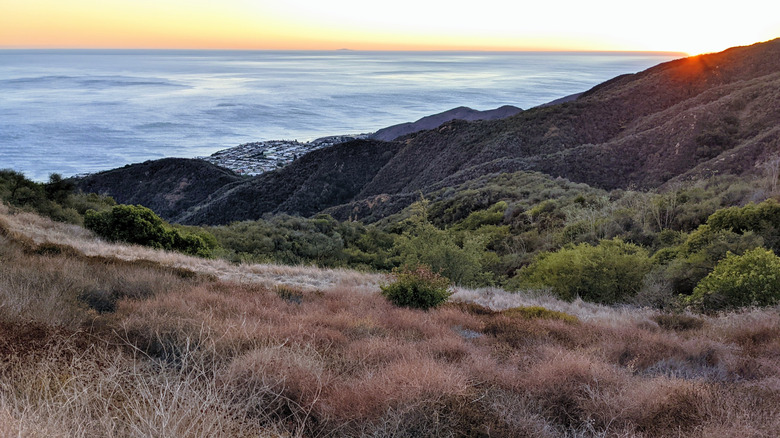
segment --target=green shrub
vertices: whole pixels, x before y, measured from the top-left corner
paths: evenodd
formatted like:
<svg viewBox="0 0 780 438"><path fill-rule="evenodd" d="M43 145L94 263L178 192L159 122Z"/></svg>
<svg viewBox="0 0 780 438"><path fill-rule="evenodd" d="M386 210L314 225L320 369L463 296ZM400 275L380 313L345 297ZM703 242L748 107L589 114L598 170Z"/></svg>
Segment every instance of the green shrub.
<svg viewBox="0 0 780 438"><path fill-rule="evenodd" d="M194 234L183 234L171 228L151 210L140 205L116 205L110 210L99 212L92 210L86 212L84 220L84 226L109 241L119 241L162 249L178 251L187 254L207 257L211 255L211 250L202 237Z"/></svg>
<svg viewBox="0 0 780 438"><path fill-rule="evenodd" d="M414 269L405 268L395 272L395 282L380 286L383 295L394 304L398 306L425 309L433 308L445 303L451 294L449 290L450 280L434 272L430 268L421 265Z"/></svg>
<svg viewBox="0 0 780 438"><path fill-rule="evenodd" d="M686 241L674 248L664 248L655 253L652 259L655 265L659 265L659 271L669 282L676 294L691 295L697 284L712 271L716 264L730 252L739 255L764 244L763 238L749 231L742 234L738 234L729 230L714 229L709 225L703 225L690 233Z"/></svg>
<svg viewBox="0 0 780 438"><path fill-rule="evenodd" d="M695 288L692 295L686 299L687 304L691 304L704 310L719 310L753 305L764 306L773 305L780 301L780 259L770 250L762 248L756 248L746 252L741 256L730 253L716 265L712 272L699 282Z"/></svg>
<svg viewBox="0 0 780 438"><path fill-rule="evenodd" d="M320 215L311 219L280 214L253 221L236 222L229 225L207 228L216 238L214 243L221 247L225 257L233 261L270 262L285 264L314 264L321 267L347 267L363 270L390 270L398 265L393 258L391 250L395 239L392 235L372 225L366 226L357 222L338 222L326 215Z"/></svg>
<svg viewBox="0 0 780 438"><path fill-rule="evenodd" d="M780 222L780 203L772 199L756 204L751 203L741 207L732 207L716 211L708 218L707 223L713 230L728 230L740 234L752 231L763 238L767 247L776 251L780 250L780 230L778 226Z"/></svg>
<svg viewBox="0 0 780 438"><path fill-rule="evenodd" d="M164 221L151 210L139 205L117 205L109 211L102 212L88 211L85 216L85 227L93 231L102 237L110 241L120 241L158 248L166 248L171 246L173 242L164 225Z"/></svg>
<svg viewBox="0 0 780 438"><path fill-rule="evenodd" d="M571 300L579 296L584 300L602 303L614 303L624 301L638 292L642 285L643 277L649 272L651 264L646 250L636 245L617 239L600 241L599 245L580 244L566 247L555 252L541 254L528 266L521 269L518 273L517 279L513 282L515 286L537 288L550 287L554 293L562 299Z"/></svg>
<svg viewBox="0 0 780 438"><path fill-rule="evenodd" d="M498 225L502 223L504 219L504 215L507 208L507 202L502 201L495 204L488 209L475 211L469 214L469 216L457 224L456 228L463 230L476 230L481 227L487 225Z"/></svg>
<svg viewBox="0 0 780 438"><path fill-rule="evenodd" d="M458 285L475 286L482 286L494 283L495 274L487 269L499 263L495 252L487 250L487 246L495 237L508 229L491 230L491 226L481 226L480 230L486 228L484 233L480 231L458 232L453 229L442 230L433 225L428 219L427 209L428 201L419 201L410 207L412 214L405 222L406 230L396 238L394 248L402 265L409 266L425 265L440 273Z"/></svg>

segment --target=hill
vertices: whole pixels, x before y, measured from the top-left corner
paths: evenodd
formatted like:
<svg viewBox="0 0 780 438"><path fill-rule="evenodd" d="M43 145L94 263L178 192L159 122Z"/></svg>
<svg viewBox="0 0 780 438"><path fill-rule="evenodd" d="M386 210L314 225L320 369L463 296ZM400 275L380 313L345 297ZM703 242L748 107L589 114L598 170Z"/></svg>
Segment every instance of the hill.
<svg viewBox="0 0 780 438"><path fill-rule="evenodd" d="M189 224L219 224L240 220L255 219L267 213L285 213L309 216L331 206L350 202L374 176L397 152L401 144L362 140L356 140L312 152L277 171L265 173L242 183L224 185L212 194L209 200L171 218L178 222Z"/></svg>
<svg viewBox="0 0 780 438"><path fill-rule="evenodd" d="M503 119L474 121L452 120L434 129L415 133L393 142L367 141L352 142L312 153L282 169L245 181L211 187L209 196L181 204L189 211L169 209L167 218L181 222L214 224L261 217L265 213L287 213L311 215L327 209L340 219L369 217L373 220L399 211L424 194L429 194L486 176L532 170L605 189L636 187L642 189L659 188L668 183L718 174L751 175L780 148L780 39L772 41L664 63L639 73L620 76L595 87L571 101L534 108ZM125 184L132 186L133 174L126 171Z"/></svg>
<svg viewBox="0 0 780 438"><path fill-rule="evenodd" d="M166 219L172 219L182 212L207 201L210 195L219 188L247 180L229 170L201 160L193 159L165 158L127 166L86 176L75 181L78 188L85 192L111 195L118 203L129 204L140 204L150 208Z"/></svg>
<svg viewBox="0 0 780 438"><path fill-rule="evenodd" d="M757 162L777 149L780 96L780 39L765 43L668 62L636 74L620 76L593 88L572 102L528 110L507 119L469 123L454 121L433 130L420 133L408 141L405 146L361 193L360 197L421 191L457 184L485 174L531 169L604 188L636 186L646 188L657 187L672 178L684 176L698 167L740 174L751 171ZM722 162L737 151L741 151L737 161Z"/></svg>
<svg viewBox="0 0 780 438"><path fill-rule="evenodd" d="M517 114L523 110L510 105L506 105L492 110L481 111L462 106L440 113L424 117L414 122L409 122L396 125L381 129L370 136L371 139L386 141L391 141L403 136L425 130L434 129L449 121L456 120L476 121L477 120L493 120L508 117Z"/></svg>

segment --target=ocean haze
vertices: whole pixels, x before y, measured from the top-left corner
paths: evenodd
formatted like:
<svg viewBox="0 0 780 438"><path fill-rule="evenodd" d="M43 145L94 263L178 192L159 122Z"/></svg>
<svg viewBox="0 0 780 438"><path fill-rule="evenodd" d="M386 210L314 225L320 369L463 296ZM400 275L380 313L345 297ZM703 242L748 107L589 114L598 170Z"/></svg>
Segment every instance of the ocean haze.
<svg viewBox="0 0 780 438"><path fill-rule="evenodd" d="M620 74L636 72L679 56L674 54L587 52L374 52L347 51L313 52L291 51L2 50L0 58L0 168L13 168L36 180L45 180L52 171L67 175L102 170L155 158L201 156L246 142L279 139L309 140L327 135L365 133L464 105L481 111L509 104L525 109L583 90Z"/></svg>

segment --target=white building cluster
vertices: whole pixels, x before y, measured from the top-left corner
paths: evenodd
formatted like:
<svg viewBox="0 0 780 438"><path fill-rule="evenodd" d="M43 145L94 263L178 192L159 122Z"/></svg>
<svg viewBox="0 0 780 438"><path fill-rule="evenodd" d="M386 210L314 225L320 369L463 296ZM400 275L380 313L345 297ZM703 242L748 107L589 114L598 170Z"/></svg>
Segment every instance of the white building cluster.
<svg viewBox="0 0 780 438"><path fill-rule="evenodd" d="M308 142L300 142L296 140L274 140L248 143L219 151L207 157L200 157L201 159L232 170L237 173L247 175L256 175L283 167L295 160L312 151L348 141L367 138L370 134L360 134L356 135L343 135L324 137Z"/></svg>

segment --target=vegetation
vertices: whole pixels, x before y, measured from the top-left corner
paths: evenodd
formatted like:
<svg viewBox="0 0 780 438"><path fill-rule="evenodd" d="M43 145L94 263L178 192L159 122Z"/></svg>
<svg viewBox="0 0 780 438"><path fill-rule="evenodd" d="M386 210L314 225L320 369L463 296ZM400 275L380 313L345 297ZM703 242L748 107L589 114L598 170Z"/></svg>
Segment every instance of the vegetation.
<svg viewBox="0 0 780 438"><path fill-rule="evenodd" d="M47 183L35 183L10 170L0 174L0 436L261 436L288 437L537 436L542 437L773 436L779 428L780 289L778 159L772 156L760 166L777 132L776 99L779 41L676 62L600 85L569 104L528 110L510 119L479 123L451 122L439 129L408 136L403 143L357 142L319 151L280 171L249 180L191 160L161 160L111 172L106 178L124 199L145 199L149 205L116 205L111 198L76 193L71 183L54 174ZM186 222L225 223L211 227L169 225L157 215ZM395 281L378 287L382 277L375 272L395 272ZM151 248L171 249L224 260L196 258ZM164 194L139 191L163 182ZM88 181L102 193L101 176ZM729 160L714 158L738 147ZM204 181L189 180L202 169Z"/></svg>
<svg viewBox="0 0 780 438"><path fill-rule="evenodd" d="M212 250L201 236L196 234L185 234L168 226L164 221L148 208L142 206L116 205L110 210L99 212L92 210L86 212L84 219L85 227L100 236L112 242L118 241L147 246L154 248L178 251L187 254L207 257L211 255ZM205 231L199 232L206 235Z"/></svg>
<svg viewBox="0 0 780 438"><path fill-rule="evenodd" d="M767 306L776 304L780 299L780 257L776 256L772 251L761 248L756 248L739 255L728 253L696 287L687 302L708 310L732 309L748 306Z"/></svg>
<svg viewBox="0 0 780 438"><path fill-rule="evenodd" d="M772 198L758 204L750 203L742 207L732 207L719 210L714 213L708 218L707 223L713 230L726 230L741 234L751 232L761 237L767 247L776 251L780 251L780 204Z"/></svg>
<svg viewBox="0 0 780 438"><path fill-rule="evenodd" d="M424 265L429 266L435 271L461 285L481 285L494 283L494 276L489 267L498 263L498 257L487 249L490 241L506 234L507 227L485 226L484 218L476 217L480 215L488 217L497 215L502 218L506 203L484 212L476 212L451 229L443 230L436 227L429 221L427 211L428 202L423 200L411 206L411 216L396 229L401 233L395 237L394 248L401 263L406 266Z"/></svg>
<svg viewBox="0 0 780 438"><path fill-rule="evenodd" d="M450 281L424 265L420 265L414 269L407 268L396 271L393 275L394 279L391 283L379 286L383 295L396 306L408 307L426 310L437 307L447 301L450 295Z"/></svg>
<svg viewBox="0 0 780 438"><path fill-rule="evenodd" d="M389 270L398 265L390 250L393 244L393 237L373 226L366 226L357 222L339 222L327 215L318 215L310 219L285 215L277 215L264 220L241 222L221 227L209 227L207 230L214 235L224 251L223 256L232 261L255 262L272 262L291 265L310 264L326 267L350 267L363 270Z"/></svg>
<svg viewBox="0 0 780 438"><path fill-rule="evenodd" d="M0 436L91 436L196 436L343 437L480 436L770 436L780 428L776 382L780 375L776 354L780 345L780 318L774 309L696 317L705 323L682 334L657 328L655 311L644 309L625 310L580 302L568 303L548 297L458 290L458 300L471 294L491 308L455 303L423 311L394 306L372 288L357 285L355 273L341 272L347 278L307 288L287 274L276 276L277 287L252 281L257 266L243 266L244 282L172 271L167 265L172 255L134 249L132 256L121 247L70 234L78 230L24 215L0 216L0 374ZM72 247L57 254L39 250L31 240L45 231L54 246L70 240ZM113 296L112 307L78 298L86 292ZM224 261L192 259L192 267L227 269ZM82 249L122 255L127 260L83 255ZM553 316L557 310L577 318L578 324ZM305 282L325 273L308 267Z"/></svg>
<svg viewBox="0 0 780 438"><path fill-rule="evenodd" d="M585 243L563 248L555 252L542 254L530 265L520 270L518 277L519 283L533 288L550 287L555 294L562 299L569 300L580 297L584 300L608 304L626 301L639 291L644 277L650 270L650 261L646 251L638 246L617 239L601 241L598 245L594 246Z"/></svg>
<svg viewBox="0 0 780 438"><path fill-rule="evenodd" d="M52 174L47 183L39 183L29 180L21 173L6 169L0 171L0 201L22 210L35 212L58 221L82 225L85 212L90 209L102 211L116 204L112 198L91 194L79 194L74 191L75 186L71 181L65 180L58 174Z"/></svg>
<svg viewBox="0 0 780 438"><path fill-rule="evenodd" d="M552 310L539 306L521 306L507 309L502 311L501 314L511 317L519 317L529 319L534 319L538 318L558 320L571 323L575 323L579 322L577 317L566 313Z"/></svg>
<svg viewBox="0 0 780 438"><path fill-rule="evenodd" d="M659 314L652 318L660 327L668 330L681 331L696 330L702 328L704 325L704 320L698 317L681 313L672 313L668 314Z"/></svg>
<svg viewBox="0 0 780 438"><path fill-rule="evenodd" d="M203 256L216 256L236 262L266 262L387 272L403 267L411 269L424 264L460 286L498 286L514 289L548 289L563 299L579 298L600 303L628 302L671 309L693 304L703 308L701 297L691 298L695 288L730 252L738 256L759 247L775 249L779 238L775 227L780 205L772 199L757 204L748 202L767 185L762 179L749 183L725 176L674 187L663 194L620 190L608 192L529 171L480 179L436 192L398 213L373 224L336 220L325 213L309 218L279 215L217 227L171 226L143 206L114 205L110 198L75 193L71 184L54 174L48 184L34 183L11 171L3 171L0 195L15 208L41 213L60 220L81 223L108 240L127 242Z"/></svg>
<svg viewBox="0 0 780 438"><path fill-rule="evenodd" d="M400 213L373 224L336 220L324 213L308 219L285 215L268 216L264 219L208 228L223 249L221 255L233 261L311 264L323 267L345 267L388 272L396 267L426 264L460 285L475 286L491 285L521 287L515 273L543 254L556 251L567 245L589 244L596 247L600 241L618 238L626 243L642 247L652 258L655 274L674 284L668 295L692 293L693 288L729 250L738 251L763 245L762 238L751 232L740 234L725 230L696 229L706 223L709 216L725 205L739 204L758 190L760 183L749 185L729 177L719 177L659 194L630 191L607 192L535 173L518 173L498 176L438 192L413 204Z"/></svg>

